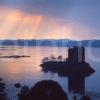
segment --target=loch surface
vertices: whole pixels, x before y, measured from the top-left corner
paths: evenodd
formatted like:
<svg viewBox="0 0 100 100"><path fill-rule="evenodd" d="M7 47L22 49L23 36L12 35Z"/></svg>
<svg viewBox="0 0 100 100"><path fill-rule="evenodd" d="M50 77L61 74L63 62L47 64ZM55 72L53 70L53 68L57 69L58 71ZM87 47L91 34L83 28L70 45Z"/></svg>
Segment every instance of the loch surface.
<svg viewBox="0 0 100 100"><path fill-rule="evenodd" d="M11 56L16 55L23 56L23 55L27 57L13 58L0 58L0 78L1 76L6 84L6 91L9 91L8 96L12 99L14 100L16 98L16 94L20 91L14 87L15 82L16 83L20 83L23 85L27 85L30 87L34 85L37 82L41 80L49 79L57 81L63 88L68 94L68 77L62 77L57 75L59 74L50 72L47 73L44 73L39 65L41 64L41 60L45 57L47 57L51 55L54 55L55 57L59 57L57 56L62 55L64 59L65 58L69 55L67 55L68 48L62 47L25 47L9 46L5 46L0 48L0 56ZM86 60L91 66L95 71L91 76L85 78L85 91L91 95L94 96L95 100L100 100L100 64L100 52L99 54L100 48L86 48Z"/></svg>

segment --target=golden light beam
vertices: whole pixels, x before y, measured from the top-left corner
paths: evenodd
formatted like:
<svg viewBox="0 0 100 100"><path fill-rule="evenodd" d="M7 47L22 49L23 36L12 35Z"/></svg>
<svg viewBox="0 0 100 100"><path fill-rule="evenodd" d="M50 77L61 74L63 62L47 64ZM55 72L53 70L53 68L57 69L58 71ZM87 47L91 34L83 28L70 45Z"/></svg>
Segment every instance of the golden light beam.
<svg viewBox="0 0 100 100"><path fill-rule="evenodd" d="M3 20L1 24L0 31L1 35L2 33L7 35L3 35L5 36L8 38L14 38L12 37L17 38L34 38L34 34L37 30L40 23L42 19L42 16L36 15L27 15L17 11L11 11L8 13L4 14L3 18L0 17L0 20Z"/></svg>
<svg viewBox="0 0 100 100"><path fill-rule="evenodd" d="M58 22L57 19L54 18L41 15L37 15L33 14L35 15L28 14L15 10L3 8L0 8L1 15L0 18L0 39L42 39L40 38L45 39L43 38L48 39L52 38L55 39L61 39L65 38L70 39L76 39L87 38L91 38L90 34L86 36L85 37L84 33L86 34L87 33L91 33L90 29L87 27L82 25L77 22L66 23L63 25Z"/></svg>

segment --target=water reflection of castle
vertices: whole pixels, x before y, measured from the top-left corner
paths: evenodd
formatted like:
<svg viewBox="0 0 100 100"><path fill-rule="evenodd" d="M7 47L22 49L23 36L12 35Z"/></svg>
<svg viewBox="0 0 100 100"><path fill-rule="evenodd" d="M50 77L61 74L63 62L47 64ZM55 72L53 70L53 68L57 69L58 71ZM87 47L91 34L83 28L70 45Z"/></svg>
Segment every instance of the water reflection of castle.
<svg viewBox="0 0 100 100"><path fill-rule="evenodd" d="M75 77L77 76L68 76L68 88L69 92L77 93L84 94L85 92L85 78L86 76L81 77L79 76Z"/></svg>
<svg viewBox="0 0 100 100"><path fill-rule="evenodd" d="M79 47L75 46L77 47L72 47L68 49L68 58L65 59L67 60L62 61L61 59L60 61L54 60L50 60L44 61L41 65L43 71L46 72L51 71L55 73L58 73L58 75L63 76L67 76L68 78L68 87L69 91L72 91L76 93L84 93L85 89L85 77L89 76L96 71L90 66L90 64L85 61L85 48L82 46Z"/></svg>
<svg viewBox="0 0 100 100"><path fill-rule="evenodd" d="M87 76L82 76L81 78L80 74L78 75L79 74L75 75L69 75L68 80L68 87L69 91L73 91L75 93L84 93L85 91L85 77ZM74 63L84 63L85 61L85 49L82 45L82 47L77 47L69 48L68 51L68 60Z"/></svg>

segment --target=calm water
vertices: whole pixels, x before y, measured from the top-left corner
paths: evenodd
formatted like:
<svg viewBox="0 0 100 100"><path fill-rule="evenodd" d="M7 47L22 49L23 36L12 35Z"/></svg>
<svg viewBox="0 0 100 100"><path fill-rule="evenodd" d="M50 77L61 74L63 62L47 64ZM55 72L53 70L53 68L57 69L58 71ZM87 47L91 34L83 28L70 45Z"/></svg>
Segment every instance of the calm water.
<svg viewBox="0 0 100 100"><path fill-rule="evenodd" d="M41 71L41 67L39 65L41 64L41 60L45 57L47 57L51 55L55 55L55 57L62 55L64 58L67 57L67 49L63 47L64 48L50 47L2 47L4 48L0 48L0 56L18 55L27 55L31 57L27 58L21 58L17 59L13 58L0 58L0 77L2 77L7 86L7 91L9 91L9 95L11 100L14 100L18 91L18 89L14 88L14 84L19 82L23 85L33 86L36 82L40 80L51 79L59 82L65 91L68 92L68 81L67 77L61 77L56 73L45 73ZM100 75L100 52L99 54L100 48L87 48L86 51L86 61L90 63L91 67L95 69L96 72L94 73L90 76L85 79L85 91L88 92L92 92L89 94L95 98L95 100L100 100ZM15 91L17 92L12 92Z"/></svg>

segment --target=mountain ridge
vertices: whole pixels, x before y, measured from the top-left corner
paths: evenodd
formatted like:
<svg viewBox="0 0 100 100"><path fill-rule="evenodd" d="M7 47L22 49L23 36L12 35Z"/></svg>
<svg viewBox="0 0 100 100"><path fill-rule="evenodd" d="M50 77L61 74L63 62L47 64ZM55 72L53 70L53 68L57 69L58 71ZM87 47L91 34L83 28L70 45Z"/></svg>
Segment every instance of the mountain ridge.
<svg viewBox="0 0 100 100"><path fill-rule="evenodd" d="M8 39L10 40L0 40L0 45L10 46L14 45L19 46L44 46L59 47L65 47L78 46L93 47L100 47L100 40L99 39L87 40L77 40L63 39L22 39L12 40Z"/></svg>

